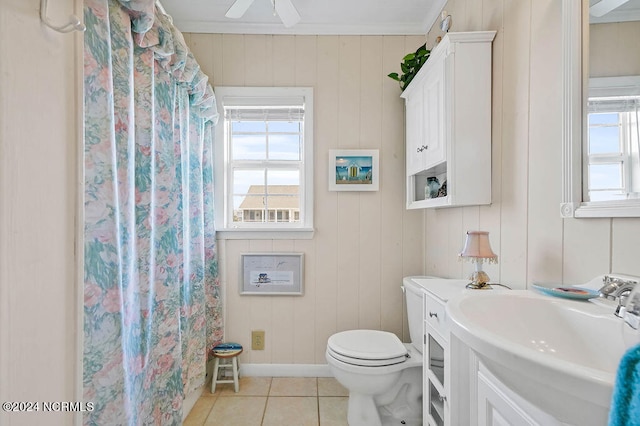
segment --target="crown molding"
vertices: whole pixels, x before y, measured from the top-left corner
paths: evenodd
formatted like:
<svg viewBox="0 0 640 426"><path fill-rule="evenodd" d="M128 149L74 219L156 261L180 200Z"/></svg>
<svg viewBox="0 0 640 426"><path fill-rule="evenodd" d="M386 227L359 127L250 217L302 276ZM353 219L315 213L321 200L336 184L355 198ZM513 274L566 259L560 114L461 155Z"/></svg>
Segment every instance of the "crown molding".
<svg viewBox="0 0 640 426"><path fill-rule="evenodd" d="M422 25L408 25L400 23L396 24L374 25L309 24L300 23L290 28L286 28L280 23L253 23L235 22L185 21L175 19L174 24L181 32L194 33L215 33L238 34L262 34L285 35L426 35L426 28Z"/></svg>

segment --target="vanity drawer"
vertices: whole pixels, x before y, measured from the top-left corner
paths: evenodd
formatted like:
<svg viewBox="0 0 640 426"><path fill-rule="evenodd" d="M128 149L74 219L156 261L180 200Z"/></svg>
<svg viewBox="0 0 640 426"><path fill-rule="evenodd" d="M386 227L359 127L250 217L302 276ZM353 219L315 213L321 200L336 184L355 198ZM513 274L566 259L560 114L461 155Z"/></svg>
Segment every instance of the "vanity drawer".
<svg viewBox="0 0 640 426"><path fill-rule="evenodd" d="M424 312L425 316L425 320L430 327L444 338L448 340L448 331L446 323L446 312L445 305L443 302L427 293L424 298L425 308Z"/></svg>

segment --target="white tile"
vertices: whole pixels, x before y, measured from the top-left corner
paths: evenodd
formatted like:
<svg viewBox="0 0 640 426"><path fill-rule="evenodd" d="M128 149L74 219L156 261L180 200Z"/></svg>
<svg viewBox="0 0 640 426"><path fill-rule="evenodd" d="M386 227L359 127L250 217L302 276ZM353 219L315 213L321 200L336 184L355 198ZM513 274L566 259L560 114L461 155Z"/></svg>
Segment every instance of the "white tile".
<svg viewBox="0 0 640 426"><path fill-rule="evenodd" d="M318 405L317 398L313 397L269 397L262 426L283 426L287 425L306 426L319 426Z"/></svg>
<svg viewBox="0 0 640 426"><path fill-rule="evenodd" d="M317 378L301 377L297 377L287 378L277 377L273 379L269 395L270 397L277 396L317 396Z"/></svg>
<svg viewBox="0 0 640 426"><path fill-rule="evenodd" d="M264 414L267 398L265 397L239 396L220 396L217 399L204 425L207 426L227 426L231 425L258 426L260 425Z"/></svg>
<svg viewBox="0 0 640 426"><path fill-rule="evenodd" d="M348 426L347 418L348 408L348 397L319 397L319 408L320 426Z"/></svg>

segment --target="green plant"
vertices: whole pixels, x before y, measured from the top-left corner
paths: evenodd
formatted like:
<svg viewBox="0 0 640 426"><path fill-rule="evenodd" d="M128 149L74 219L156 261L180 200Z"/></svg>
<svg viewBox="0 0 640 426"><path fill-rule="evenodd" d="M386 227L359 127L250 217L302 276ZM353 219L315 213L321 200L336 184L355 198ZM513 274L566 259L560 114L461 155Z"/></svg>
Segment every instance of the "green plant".
<svg viewBox="0 0 640 426"><path fill-rule="evenodd" d="M426 44L422 44L414 53L410 53L405 56L404 57L401 63L401 68L402 74L394 73L387 74L389 75L387 76L399 82L401 90L405 89L413 79L420 69L428 59L431 51L426 48Z"/></svg>

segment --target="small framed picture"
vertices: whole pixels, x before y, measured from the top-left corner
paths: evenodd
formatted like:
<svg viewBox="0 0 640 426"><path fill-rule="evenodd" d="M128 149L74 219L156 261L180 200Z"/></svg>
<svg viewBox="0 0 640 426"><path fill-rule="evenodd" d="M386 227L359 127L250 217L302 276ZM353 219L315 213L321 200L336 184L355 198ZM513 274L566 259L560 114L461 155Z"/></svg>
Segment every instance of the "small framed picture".
<svg viewBox="0 0 640 426"><path fill-rule="evenodd" d="M240 295L294 295L299 296L303 295L303 253L252 253L250 254L241 254L241 266Z"/></svg>
<svg viewBox="0 0 640 426"><path fill-rule="evenodd" d="M380 174L379 169L379 150L372 150L359 149L357 150L329 150L329 191L378 191Z"/></svg>

